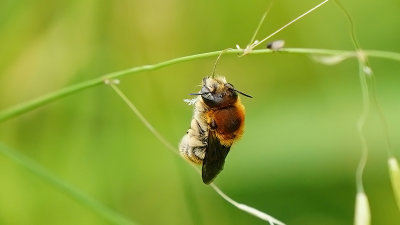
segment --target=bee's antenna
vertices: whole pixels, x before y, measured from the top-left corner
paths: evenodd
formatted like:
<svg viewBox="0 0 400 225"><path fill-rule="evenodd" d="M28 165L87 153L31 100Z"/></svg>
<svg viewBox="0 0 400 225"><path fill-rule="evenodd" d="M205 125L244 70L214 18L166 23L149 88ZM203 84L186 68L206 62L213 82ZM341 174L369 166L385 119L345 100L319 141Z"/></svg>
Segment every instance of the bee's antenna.
<svg viewBox="0 0 400 225"><path fill-rule="evenodd" d="M201 93L191 93L188 95L201 95L208 94L211 92L205 92Z"/></svg>
<svg viewBox="0 0 400 225"><path fill-rule="evenodd" d="M250 98L254 98L253 97L249 95L235 89L233 89L234 91L243 95Z"/></svg>
<svg viewBox="0 0 400 225"><path fill-rule="evenodd" d="M231 50L233 48L229 48L222 50L218 56L214 64L211 76L213 78L215 77L215 73L216 67L219 61L219 60L223 53L227 51L227 50Z"/></svg>

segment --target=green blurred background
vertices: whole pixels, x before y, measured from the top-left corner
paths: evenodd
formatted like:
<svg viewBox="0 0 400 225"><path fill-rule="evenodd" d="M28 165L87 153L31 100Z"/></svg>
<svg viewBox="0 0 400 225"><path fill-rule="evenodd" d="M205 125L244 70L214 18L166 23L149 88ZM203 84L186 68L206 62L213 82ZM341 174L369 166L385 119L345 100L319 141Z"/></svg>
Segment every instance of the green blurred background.
<svg viewBox="0 0 400 225"><path fill-rule="evenodd" d="M216 180L221 189L236 200L258 208L289 224L320 225L335 225L352 224L355 194L355 171L360 155L360 146L355 125L362 109L357 62L353 59L334 66L320 65L305 55L275 53L239 58L230 54L221 58L217 73L223 75L240 90L252 95L254 99L242 98L247 111L245 136L232 149L223 171ZM269 3L265 1L188 1L182 0L112 1L74 0L70 1L28 0L1 0L0 5L0 110L61 88L111 72L131 67L164 61L172 58L233 47L237 44L244 46L248 43L261 16ZM0 124L0 141L33 159L62 179L138 224L267 224L262 221L238 210L223 200L210 188L202 183L199 175L185 162L165 148L148 130L108 86L99 86L72 95ZM153 125L172 143L176 146L190 124L193 109L182 101L189 93L198 91L201 78L210 74L215 57L187 62L154 71L123 77L119 86ZM6 157L0 154L0 224L23 225L40 224L67 225L110 224L90 209L73 200L70 196L30 173ZM372 224L400 224L400 213L396 207L388 177L384 139L375 107L366 126L370 155L365 174L365 186L372 212ZM400 52L400 1L352 1L343 2L355 21L357 34L363 48ZM349 35L349 27L344 15L332 1L274 37L286 40L286 47L353 49ZM376 75L378 97L389 124L390 135L396 155L400 157L400 88L400 63L376 58L369 60ZM276 2L258 35L260 39L320 2L315 0L295 1L284 0Z"/></svg>

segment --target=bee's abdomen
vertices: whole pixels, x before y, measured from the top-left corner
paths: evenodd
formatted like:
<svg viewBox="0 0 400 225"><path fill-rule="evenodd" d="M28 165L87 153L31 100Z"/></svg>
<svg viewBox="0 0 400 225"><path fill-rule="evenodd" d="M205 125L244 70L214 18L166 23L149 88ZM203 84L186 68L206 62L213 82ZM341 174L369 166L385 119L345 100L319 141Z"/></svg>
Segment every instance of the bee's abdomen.
<svg viewBox="0 0 400 225"><path fill-rule="evenodd" d="M202 163L205 156L205 153L207 145L207 139L206 141L207 133L206 128L202 127L197 119L193 118L191 122L191 126L180 142L179 149L182 156L192 162L197 164L201 164Z"/></svg>

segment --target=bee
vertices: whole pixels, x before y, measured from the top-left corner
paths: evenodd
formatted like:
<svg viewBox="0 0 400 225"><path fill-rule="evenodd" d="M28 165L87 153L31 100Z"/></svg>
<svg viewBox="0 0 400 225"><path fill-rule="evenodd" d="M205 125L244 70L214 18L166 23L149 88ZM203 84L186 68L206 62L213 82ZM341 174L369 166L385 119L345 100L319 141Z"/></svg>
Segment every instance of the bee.
<svg viewBox="0 0 400 225"><path fill-rule="evenodd" d="M200 93L190 94L198 96L194 99L190 100L189 104L194 104L194 112L190 127L180 142L179 149L182 156L191 162L197 164L202 164L202 179L205 184L209 184L222 170L227 156L233 143L241 137L244 131L245 109L239 98L238 93L251 98L251 96L239 91L231 84L226 81L225 77L216 77L212 76L203 78Z"/></svg>

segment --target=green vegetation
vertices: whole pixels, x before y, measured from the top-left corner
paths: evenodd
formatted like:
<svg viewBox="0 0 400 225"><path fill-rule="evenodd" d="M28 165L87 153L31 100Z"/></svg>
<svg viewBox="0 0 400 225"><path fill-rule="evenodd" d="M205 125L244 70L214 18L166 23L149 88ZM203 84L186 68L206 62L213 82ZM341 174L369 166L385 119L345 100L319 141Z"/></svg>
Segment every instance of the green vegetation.
<svg viewBox="0 0 400 225"><path fill-rule="evenodd" d="M266 224L260 220L240 211L220 198L212 189L202 183L199 175L185 162L167 150L107 85L89 88L101 84L104 78L120 77L120 88L160 133L171 143L177 144L189 125L192 109L182 101L190 93L196 91L202 78L210 73L219 49L246 45L267 5L263 0L251 4L230 2L142 1L96 2L92 1L36 2L17 0L0 3L0 35L2 50L0 57L0 110L0 142L16 151L0 145L0 224L93 224L126 223L130 220L138 224ZM353 220L355 193L355 173L361 149L355 125L363 107L359 81L357 60L351 59L334 66L322 65L300 53L351 54L353 47L349 33L347 20L333 2L329 3L277 35L275 39L284 39L288 48L281 53L261 50L240 58L233 54L223 54L217 68L217 74L225 75L230 82L256 98L243 100L247 111L246 132L241 141L234 146L216 183L230 197L264 211L288 224L351 224ZM370 65L375 74L376 94L387 121L394 156L398 156L400 143L396 138L400 132L398 90L400 66L398 62L372 56L399 59L400 48L397 43L400 3L367 0L361 5L357 1L345 2L345 6L353 17L359 42L363 48L384 51L368 51ZM364 175L364 189L370 203L372 224L398 224L400 219L387 169L387 154L379 110L372 105L363 131L369 147L369 158ZM295 4L291 1L275 2L257 36L261 39L319 2L308 0ZM38 98L27 105L16 105ZM350 49L328 51L322 49ZM122 76L138 72L135 76Z"/></svg>

